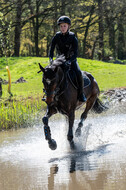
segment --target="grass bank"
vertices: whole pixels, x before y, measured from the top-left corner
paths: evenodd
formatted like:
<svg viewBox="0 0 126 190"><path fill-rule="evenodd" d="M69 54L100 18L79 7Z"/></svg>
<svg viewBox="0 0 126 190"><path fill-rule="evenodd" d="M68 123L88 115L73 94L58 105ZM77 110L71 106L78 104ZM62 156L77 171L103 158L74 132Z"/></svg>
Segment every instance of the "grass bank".
<svg viewBox="0 0 126 190"><path fill-rule="evenodd" d="M2 97L0 101L0 130L14 127L18 127L27 126L32 119L34 120L35 114L36 116L37 111L44 109L45 105L41 100L43 91L42 90L43 86L42 85L42 77L41 73L37 74L38 69L39 71L38 63L41 63L45 67L49 63L47 58L29 57L21 57L17 58L0 58L0 78L8 81L8 76L6 68L7 64L9 66L11 74L11 82L12 80L11 90L13 97L9 101L9 95L7 91L9 85L2 85L3 91ZM78 62L82 71L83 70L90 72L94 76L97 81L101 91L104 91L113 88L126 86L126 65L121 65L110 63L101 62L101 61L83 59L78 57ZM21 77L25 77L26 83L19 83L15 84L15 81Z"/></svg>

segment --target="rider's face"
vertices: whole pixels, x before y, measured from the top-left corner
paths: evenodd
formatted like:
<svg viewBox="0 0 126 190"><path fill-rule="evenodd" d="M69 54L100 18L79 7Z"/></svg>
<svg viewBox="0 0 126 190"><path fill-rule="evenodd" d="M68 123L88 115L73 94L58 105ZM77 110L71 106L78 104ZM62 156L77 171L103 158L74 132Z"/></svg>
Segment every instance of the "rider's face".
<svg viewBox="0 0 126 190"><path fill-rule="evenodd" d="M66 23L61 23L60 26L60 30L62 33L63 34L64 34L68 31L69 27L70 26Z"/></svg>

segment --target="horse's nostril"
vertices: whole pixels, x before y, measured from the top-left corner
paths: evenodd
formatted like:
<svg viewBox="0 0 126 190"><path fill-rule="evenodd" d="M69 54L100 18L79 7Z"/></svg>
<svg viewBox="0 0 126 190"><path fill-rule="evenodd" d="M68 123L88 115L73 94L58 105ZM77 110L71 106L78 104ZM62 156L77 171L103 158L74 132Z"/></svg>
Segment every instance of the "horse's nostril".
<svg viewBox="0 0 126 190"><path fill-rule="evenodd" d="M46 101L46 98L42 98L42 101Z"/></svg>

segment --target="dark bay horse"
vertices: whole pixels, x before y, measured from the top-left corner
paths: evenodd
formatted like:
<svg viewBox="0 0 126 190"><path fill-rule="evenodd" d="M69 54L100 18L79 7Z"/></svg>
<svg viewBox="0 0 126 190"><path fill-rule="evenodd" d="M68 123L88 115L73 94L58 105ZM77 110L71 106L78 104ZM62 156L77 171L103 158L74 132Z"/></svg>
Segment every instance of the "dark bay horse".
<svg viewBox="0 0 126 190"><path fill-rule="evenodd" d="M57 147L56 141L55 140L51 138L51 133L50 128L48 125L48 121L50 117L58 112L64 114L68 117L69 127L68 131L67 138L70 144L71 148L74 148L73 133L73 127L75 116L75 110L77 109L84 104L83 102L79 102L78 99L78 91L76 87L71 81L70 77L69 76L69 70L64 71L65 59L63 56L58 57L60 58L55 59L52 65L46 66L44 69L39 63L40 70L39 72L43 71L42 83L43 81L45 97L45 101L47 104L47 110L45 115L42 120L44 124L44 129L45 137L48 142L49 146L54 151ZM98 97L100 92L99 89L97 82L91 74L86 72L82 72L83 76L86 76L90 82L85 86L84 87L84 92L87 98L86 105L85 109L81 115L80 121L76 130L75 135L80 137L81 133L81 129L83 125L83 121L87 118L88 111L92 108L95 112L100 113L106 109L106 105L105 107L101 101L100 101Z"/></svg>

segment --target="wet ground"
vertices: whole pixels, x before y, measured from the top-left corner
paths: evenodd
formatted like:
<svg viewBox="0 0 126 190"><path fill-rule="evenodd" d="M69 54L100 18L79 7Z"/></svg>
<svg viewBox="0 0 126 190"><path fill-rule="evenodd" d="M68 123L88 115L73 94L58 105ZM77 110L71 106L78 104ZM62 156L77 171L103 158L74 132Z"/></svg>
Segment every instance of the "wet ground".
<svg viewBox="0 0 126 190"><path fill-rule="evenodd" d="M126 102L111 105L109 110L105 113L98 115L90 113L86 121L80 138L74 138L76 145L76 150L71 150L67 141L67 123L64 117L60 115L55 116L51 119L49 124L52 131L52 136L57 142L58 147L55 151L51 151L48 147L48 145L44 138L42 125L41 124L41 120L32 128L22 129L0 133L0 190L73 190L126 190L126 153L125 149L126 143ZM74 132L79 121L79 116L82 111L76 113Z"/></svg>

